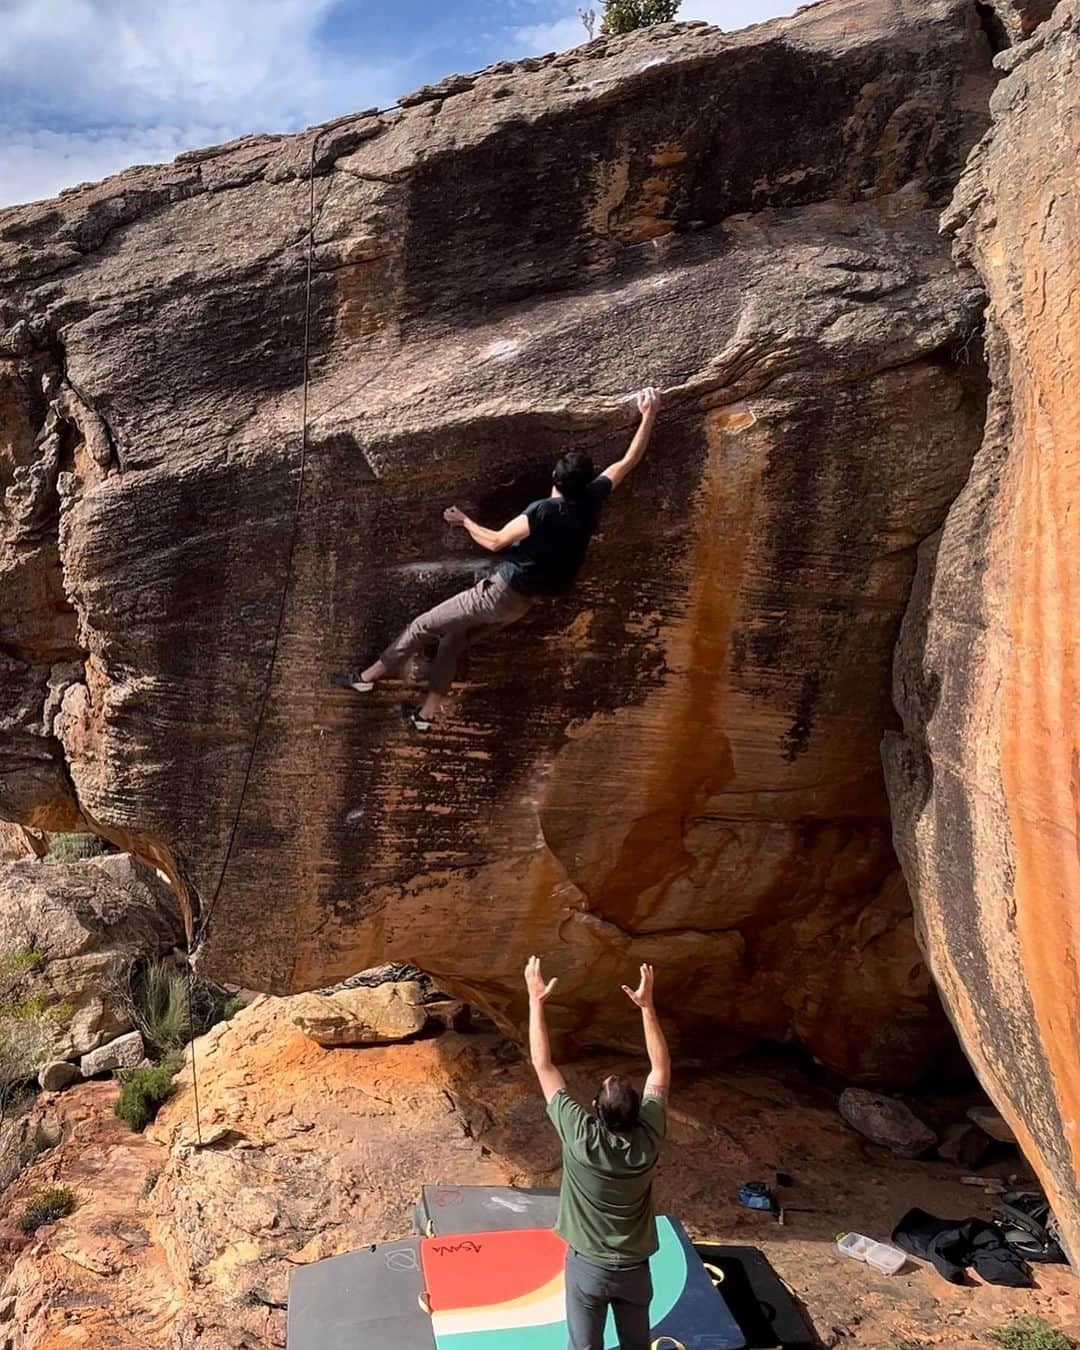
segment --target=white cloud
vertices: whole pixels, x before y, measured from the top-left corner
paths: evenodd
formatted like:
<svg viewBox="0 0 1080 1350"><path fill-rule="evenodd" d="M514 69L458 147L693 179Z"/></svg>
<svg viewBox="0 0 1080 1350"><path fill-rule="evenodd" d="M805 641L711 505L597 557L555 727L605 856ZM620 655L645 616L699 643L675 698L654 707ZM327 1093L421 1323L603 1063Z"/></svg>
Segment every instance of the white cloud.
<svg viewBox="0 0 1080 1350"><path fill-rule="evenodd" d="M98 129L87 132L61 132L0 127L0 206L52 197L63 189L85 181L96 181L133 165L169 161L182 151L232 138L236 133L233 128L192 125L183 128L174 126Z"/></svg>
<svg viewBox="0 0 1080 1350"><path fill-rule="evenodd" d="M49 111L70 121L87 112L112 122L147 121L163 108L217 122L243 118L247 124L316 115L335 92L370 80L383 84L379 66L357 70L355 62L343 63L318 45L318 31L336 0L154 0L7 0L0 46L0 76L9 97L30 96L38 115Z"/></svg>
<svg viewBox="0 0 1080 1350"><path fill-rule="evenodd" d="M336 0L87 0L0 0L0 205L55 193L61 187L116 171L130 163L169 159L181 150L251 132L295 130L321 120L372 105L386 106L413 84L408 53L398 63L342 57L320 43L319 29Z"/></svg>
<svg viewBox="0 0 1080 1350"><path fill-rule="evenodd" d="M705 20L730 32L771 18L793 14L796 8L807 0L685 0L678 14L679 20Z"/></svg>
<svg viewBox="0 0 1080 1350"><path fill-rule="evenodd" d="M363 0L125 0L0 0L0 206L53 195L63 187L115 173L132 163L168 160L183 150L253 132L286 132L371 105L390 106L399 94L444 72L429 68L474 53L476 34L463 33L450 12L402 40L407 47L396 60L356 57L356 35L365 28ZM577 8L603 9L602 0L498 0L499 23L483 36L479 61L562 50L587 40ZM705 19L733 29L793 9L797 0L685 0L679 17ZM321 31L331 12L354 21L348 50L330 48Z"/></svg>
<svg viewBox="0 0 1080 1350"><path fill-rule="evenodd" d="M680 21L703 20L731 31L777 16L791 14L805 0L684 0L677 17ZM558 4L555 16L549 21L520 26L513 30L514 40L521 51L532 55L564 50L587 41L587 34L577 11L564 12L564 5ZM583 1L579 8L592 8L600 14L603 10L602 0Z"/></svg>
<svg viewBox="0 0 1080 1350"><path fill-rule="evenodd" d="M513 32L514 54L540 55L555 51L562 51L588 41L588 36L579 16L574 16L518 27Z"/></svg>

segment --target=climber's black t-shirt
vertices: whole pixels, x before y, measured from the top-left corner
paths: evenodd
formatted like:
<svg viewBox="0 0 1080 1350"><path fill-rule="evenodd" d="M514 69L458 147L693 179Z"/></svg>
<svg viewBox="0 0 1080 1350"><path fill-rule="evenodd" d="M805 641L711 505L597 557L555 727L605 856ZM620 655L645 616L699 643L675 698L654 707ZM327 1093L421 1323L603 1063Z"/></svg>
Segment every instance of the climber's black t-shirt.
<svg viewBox="0 0 1080 1350"><path fill-rule="evenodd" d="M584 559L589 541L599 522L603 502L613 489L612 481L602 474L593 480L582 497L571 499L551 497L532 502L523 513L529 521L530 534L508 550L497 574L515 590L525 595L560 595L570 588Z"/></svg>

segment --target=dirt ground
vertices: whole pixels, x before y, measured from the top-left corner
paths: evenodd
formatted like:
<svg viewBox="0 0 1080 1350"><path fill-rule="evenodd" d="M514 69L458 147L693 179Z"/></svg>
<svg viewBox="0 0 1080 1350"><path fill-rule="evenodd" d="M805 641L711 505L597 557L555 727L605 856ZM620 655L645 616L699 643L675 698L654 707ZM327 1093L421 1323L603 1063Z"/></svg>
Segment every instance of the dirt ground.
<svg viewBox="0 0 1080 1350"><path fill-rule="evenodd" d="M384 1048L323 1050L289 1023L286 1001L265 999L198 1042L203 1148L197 1148L189 1078L146 1136L131 1135L112 1115L113 1085L94 1082L40 1103L63 1141L43 1154L4 1197L0 1231L0 1347L12 1350L147 1350L249 1350L284 1346L289 1273L299 1264L407 1233L421 1183L552 1185L558 1178L559 1152L527 1062L495 1033L455 1034ZM990 1215L994 1198L960 1182L963 1170L944 1163L902 1161L860 1138L837 1115L835 1091L790 1060L775 1054L732 1063L677 1067L667 1143L657 1178L658 1207L680 1218L694 1239L758 1245L799 1298L825 1346L898 1350L989 1348L988 1332L1022 1311L1042 1314L1055 1328L1080 1335L1080 1283L1066 1267L1040 1267L1032 1291L948 1284L921 1262L890 1278L837 1254L835 1235L852 1229L886 1240L900 1214L914 1204L943 1216ZM27 1239L16 1222L26 1197L44 1184L70 1184L78 1195L75 1213ZM735 1190L744 1179L773 1180L777 1171L790 1174L785 1224L739 1207ZM641 1072L641 1062L599 1057L567 1068L571 1088L587 1103L605 1071ZM961 1118L970 1094L913 1103L933 1126ZM1005 1149L983 1176L1025 1172L1016 1152Z"/></svg>
<svg viewBox="0 0 1080 1350"><path fill-rule="evenodd" d="M824 1345L899 1350L934 1347L967 1350L995 1344L986 1334L1022 1312L1042 1315L1056 1328L1080 1338L1080 1280L1065 1266L1034 1267L1037 1288L1028 1291L989 1286L972 1275L970 1284L958 1288L944 1280L926 1263L910 1260L899 1274L888 1278L836 1252L836 1235L854 1230L888 1242L895 1223L913 1205L942 1217L991 1217L996 1198L960 1181L973 1173L942 1161L906 1161L866 1141L847 1126L836 1111L836 1092L817 1082L793 1060L774 1054L676 1073L670 1109L670 1132L657 1177L657 1207L680 1218L695 1240L757 1245L796 1294ZM492 1150L518 1184L556 1184L559 1163L526 1063L489 1069L477 1084L476 1141ZM775 1192L785 1207L785 1222L740 1207L735 1192L745 1179L774 1180L776 1172L787 1173L795 1184ZM976 1089L909 1102L934 1127L963 1119L966 1105L983 1099ZM602 1075L615 1069L641 1073L641 1064L603 1059L567 1068L567 1078L581 1101L589 1102ZM980 1177L1032 1176L1016 1150L1000 1145L994 1160L977 1172Z"/></svg>

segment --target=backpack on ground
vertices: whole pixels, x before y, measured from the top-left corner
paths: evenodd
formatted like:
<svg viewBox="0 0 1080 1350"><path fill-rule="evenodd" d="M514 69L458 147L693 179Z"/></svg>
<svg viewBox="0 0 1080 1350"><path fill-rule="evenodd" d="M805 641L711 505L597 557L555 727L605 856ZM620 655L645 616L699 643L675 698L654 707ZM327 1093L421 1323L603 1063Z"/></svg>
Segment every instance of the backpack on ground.
<svg viewBox="0 0 1080 1350"><path fill-rule="evenodd" d="M1058 1225L1047 1201L1040 1193L1031 1191L1015 1191L1002 1195L994 1220L1008 1246L1026 1261L1048 1263L1066 1263L1066 1256L1061 1246Z"/></svg>

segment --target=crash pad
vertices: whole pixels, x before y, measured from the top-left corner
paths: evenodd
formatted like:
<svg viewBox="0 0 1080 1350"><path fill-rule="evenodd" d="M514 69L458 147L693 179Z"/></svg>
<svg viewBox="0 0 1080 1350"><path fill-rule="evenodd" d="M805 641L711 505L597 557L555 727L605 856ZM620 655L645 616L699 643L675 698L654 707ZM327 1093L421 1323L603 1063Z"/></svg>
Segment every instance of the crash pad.
<svg viewBox="0 0 1080 1350"><path fill-rule="evenodd" d="M417 1237L363 1248L294 1269L290 1280L287 1328L287 1350L364 1350L390 1346L397 1350L436 1350L431 1320L422 1307L423 1280Z"/></svg>
<svg viewBox="0 0 1080 1350"><path fill-rule="evenodd" d="M695 1250L740 1326L751 1350L807 1350L820 1344L818 1337L792 1294L760 1250L751 1246L704 1243L695 1243Z"/></svg>
<svg viewBox="0 0 1080 1350"><path fill-rule="evenodd" d="M550 1229L515 1229L424 1238L420 1242L420 1259L437 1350L502 1350L511 1343L515 1350L566 1350L564 1266L567 1245ZM657 1350L743 1350L746 1341L678 1222L663 1215L657 1219L660 1247L650 1264L653 1283L652 1334ZM610 1315L604 1347L615 1350L617 1340Z"/></svg>
<svg viewBox="0 0 1080 1350"><path fill-rule="evenodd" d="M421 1199L416 1209L416 1229L423 1236L485 1232L507 1229L552 1228L557 1220L558 1189L523 1189L508 1187L425 1185L421 1191Z"/></svg>

